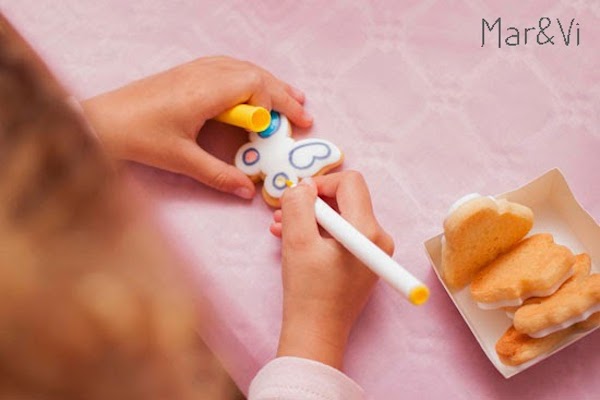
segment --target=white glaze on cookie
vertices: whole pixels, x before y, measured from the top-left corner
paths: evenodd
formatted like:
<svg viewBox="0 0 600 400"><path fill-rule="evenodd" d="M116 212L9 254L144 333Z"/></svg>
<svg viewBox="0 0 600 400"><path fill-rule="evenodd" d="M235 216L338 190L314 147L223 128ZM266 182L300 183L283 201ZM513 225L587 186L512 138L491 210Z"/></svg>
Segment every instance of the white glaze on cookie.
<svg viewBox="0 0 600 400"><path fill-rule="evenodd" d="M477 193L470 193L460 198L452 204L452 205L448 211L447 216L448 217L459 208L470 201L481 197L485 197ZM497 203L497 200L492 196L485 196L493 200Z"/></svg>
<svg viewBox="0 0 600 400"><path fill-rule="evenodd" d="M270 198L279 199L286 188L286 182L289 180L296 183L302 178L316 175L324 169L338 165L342 160L342 153L334 144L325 140L312 138L296 141L291 137L291 126L286 117L276 112L271 111L272 123L268 129L260 133L250 132L249 136L250 142L242 146L238 151L235 158L235 166L246 174L254 178L260 178L264 180L263 189Z"/></svg>

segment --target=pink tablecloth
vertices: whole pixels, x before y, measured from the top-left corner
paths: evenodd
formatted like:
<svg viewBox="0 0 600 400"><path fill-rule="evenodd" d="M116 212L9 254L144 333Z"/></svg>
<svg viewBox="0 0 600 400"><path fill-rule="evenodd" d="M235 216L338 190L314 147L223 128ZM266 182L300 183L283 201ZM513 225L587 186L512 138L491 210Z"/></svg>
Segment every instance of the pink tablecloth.
<svg viewBox="0 0 600 400"><path fill-rule="evenodd" d="M345 370L376 399L402 398L595 398L600 390L600 334L594 334L508 382L493 369L433 274L420 243L440 230L445 211L456 198L468 192L496 193L508 190L558 165L564 172L578 198L594 217L600 219L600 3L596 0L563 1L553 0L531 1L429 0L353 2L293 1L248 2L243 0L203 1L39 0L0 0L4 10L77 94L85 97L201 55L226 54L254 61L306 91L309 109L316 117L312 133L334 140L346 152L346 167L363 171L371 189L377 214L397 241L397 259L430 285L434 294L426 307L417 310L381 283L352 335ZM258 197L250 204L211 191L188 179L142 167L133 167L133 176L143 184L169 232L169 239L192 264L197 273L198 291L208 297L216 320L210 325L207 340L244 391L259 367L275 354L280 314L279 242L267 233L271 212ZM502 17L503 28L536 26L543 16L579 23L581 45L565 47L555 21L550 29L556 45L538 46L530 36L527 47L481 47L481 19ZM202 140L209 143L219 135L205 134ZM228 140L239 141L242 137L224 133Z"/></svg>

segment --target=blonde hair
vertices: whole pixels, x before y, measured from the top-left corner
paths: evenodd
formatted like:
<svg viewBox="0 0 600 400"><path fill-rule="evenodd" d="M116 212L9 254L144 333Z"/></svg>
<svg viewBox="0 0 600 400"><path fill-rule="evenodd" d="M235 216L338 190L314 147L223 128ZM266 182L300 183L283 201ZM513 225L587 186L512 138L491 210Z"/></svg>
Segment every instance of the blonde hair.
<svg viewBox="0 0 600 400"><path fill-rule="evenodd" d="M0 398L24 399L83 398L89 399L224 398L234 393L217 364L198 337L198 314L188 290L182 283L183 270L162 243L152 224L147 221L108 159L103 154L84 120L67 101L67 94L0 13Z"/></svg>

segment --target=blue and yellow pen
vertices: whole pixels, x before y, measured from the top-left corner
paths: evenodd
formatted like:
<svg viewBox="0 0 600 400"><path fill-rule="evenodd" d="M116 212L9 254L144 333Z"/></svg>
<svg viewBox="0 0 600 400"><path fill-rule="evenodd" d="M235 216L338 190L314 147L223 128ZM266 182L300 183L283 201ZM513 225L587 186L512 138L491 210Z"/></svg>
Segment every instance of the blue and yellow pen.
<svg viewBox="0 0 600 400"><path fill-rule="evenodd" d="M247 104L239 104L213 118L218 121L246 129L247 130L255 132L261 132L267 129L271 122L271 116L269 111L262 107L254 106Z"/></svg>

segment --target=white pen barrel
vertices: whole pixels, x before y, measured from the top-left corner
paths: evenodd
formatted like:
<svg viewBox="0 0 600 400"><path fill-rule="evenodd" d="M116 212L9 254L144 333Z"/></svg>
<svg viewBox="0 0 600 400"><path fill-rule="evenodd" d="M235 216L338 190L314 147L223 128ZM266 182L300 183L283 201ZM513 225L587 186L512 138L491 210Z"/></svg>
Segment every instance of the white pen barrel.
<svg viewBox="0 0 600 400"><path fill-rule="evenodd" d="M420 281L407 271L353 226L321 199L318 196L315 205L315 212L318 223L349 251L354 255L363 263L395 289L408 298L412 290L423 285Z"/></svg>

